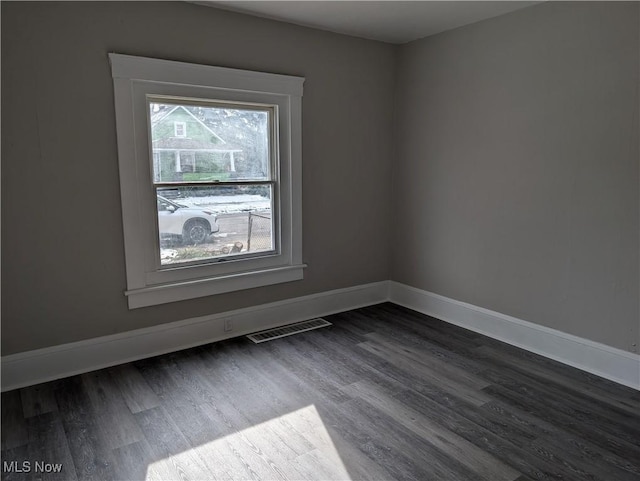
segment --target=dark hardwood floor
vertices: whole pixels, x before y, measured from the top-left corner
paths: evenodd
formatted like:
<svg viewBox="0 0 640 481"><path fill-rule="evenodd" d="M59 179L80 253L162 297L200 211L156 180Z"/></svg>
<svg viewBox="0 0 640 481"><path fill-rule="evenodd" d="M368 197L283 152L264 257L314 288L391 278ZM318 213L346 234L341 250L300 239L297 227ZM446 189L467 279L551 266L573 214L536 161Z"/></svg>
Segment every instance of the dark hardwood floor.
<svg viewBox="0 0 640 481"><path fill-rule="evenodd" d="M153 480L274 479L513 480L640 480L640 393L583 372L389 303L326 317L334 326L258 345L239 338L14 391L2 394L2 479L117 480Z"/></svg>

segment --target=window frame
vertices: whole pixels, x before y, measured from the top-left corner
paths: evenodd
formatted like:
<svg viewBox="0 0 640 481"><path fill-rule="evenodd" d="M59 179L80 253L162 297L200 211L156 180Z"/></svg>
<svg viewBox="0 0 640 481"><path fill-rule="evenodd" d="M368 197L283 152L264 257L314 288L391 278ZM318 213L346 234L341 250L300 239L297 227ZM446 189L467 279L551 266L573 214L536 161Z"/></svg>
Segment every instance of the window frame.
<svg viewBox="0 0 640 481"><path fill-rule="evenodd" d="M187 138L186 129L186 123L184 122L180 122L176 121L175 123L174 121L174 137L179 138ZM182 129L182 135L178 134L178 129L179 125Z"/></svg>
<svg viewBox="0 0 640 481"><path fill-rule="evenodd" d="M301 109L304 78L110 53L109 57L113 77L127 282L126 294L130 309L303 279L304 265L302 261ZM207 263L158 267L156 258L157 244L157 202L153 185L153 164L148 99L161 96L241 103L245 102L272 105L277 111L275 124L276 158L272 167L277 169L277 186L272 193L274 236L278 236L277 252L261 256L247 256L222 262L212 261Z"/></svg>
<svg viewBox="0 0 640 481"><path fill-rule="evenodd" d="M268 174L263 178L243 178L235 180L219 181L186 181L180 182L155 180L155 161L150 167L154 173L152 184L156 191L163 188L178 188L187 186L200 187L213 187L251 185L263 185L268 186L271 192L272 232L272 249L259 252L246 252L229 256L191 261L193 265L213 264L219 262L239 261L248 258L272 257L281 253L280 245L279 190L279 174L278 129L277 125L278 113L278 106L269 104L226 102L222 103L218 101L204 102L200 99L172 98L146 95L148 104L158 102L182 106L191 105L210 106L216 108L224 108L261 111L268 115L268 137L269 151ZM161 272L179 267L190 267L187 262L176 264L162 264L160 256L160 245L155 245L156 271ZM153 127L150 115L148 119L149 143L149 150L153 151L152 143L153 137ZM147 276L148 281L153 283L159 280L152 274ZM182 271L181 279L192 277L186 271ZM160 233L157 221L154 225L156 236ZM166 277L166 274L158 274L158 278ZM271 259L264 264L272 264ZM219 272L223 267L216 267ZM229 271L235 270L232 266Z"/></svg>

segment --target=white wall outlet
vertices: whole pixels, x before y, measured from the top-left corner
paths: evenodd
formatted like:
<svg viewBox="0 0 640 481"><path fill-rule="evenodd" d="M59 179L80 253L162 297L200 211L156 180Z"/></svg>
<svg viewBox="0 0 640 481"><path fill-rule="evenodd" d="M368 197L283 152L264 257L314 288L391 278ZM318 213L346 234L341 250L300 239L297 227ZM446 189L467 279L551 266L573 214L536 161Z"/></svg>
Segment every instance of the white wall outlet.
<svg viewBox="0 0 640 481"><path fill-rule="evenodd" d="M233 330L232 322L231 319L225 319L224 322L224 330L225 332L229 332Z"/></svg>

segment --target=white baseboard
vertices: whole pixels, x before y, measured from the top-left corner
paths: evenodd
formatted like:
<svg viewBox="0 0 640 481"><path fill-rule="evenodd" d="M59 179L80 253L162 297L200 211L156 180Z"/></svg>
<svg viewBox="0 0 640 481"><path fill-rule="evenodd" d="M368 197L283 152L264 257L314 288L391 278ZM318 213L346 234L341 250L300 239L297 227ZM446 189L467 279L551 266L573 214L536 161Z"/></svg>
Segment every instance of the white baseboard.
<svg viewBox="0 0 640 481"><path fill-rule="evenodd" d="M468 329L526 350L588 372L640 391L640 355L631 353L602 344L486 309L395 282L390 280L389 291L389 300L394 303L461 327Z"/></svg>
<svg viewBox="0 0 640 481"><path fill-rule="evenodd" d="M2 392L128 362L180 350L295 322L336 313L389 301L453 324L485 335L635 389L640 390L640 356L589 340L392 281L384 281L375 283L330 291L213 315L194 318L126 332L2 357ZM233 331L224 331L225 320L231 321Z"/></svg>
<svg viewBox="0 0 640 481"><path fill-rule="evenodd" d="M107 336L10 355L2 357L2 392L128 362L184 349L291 323L384 302L388 299L388 281L375 283L320 293L223 313L184 320ZM229 332L224 331L225 320L230 321L233 329Z"/></svg>

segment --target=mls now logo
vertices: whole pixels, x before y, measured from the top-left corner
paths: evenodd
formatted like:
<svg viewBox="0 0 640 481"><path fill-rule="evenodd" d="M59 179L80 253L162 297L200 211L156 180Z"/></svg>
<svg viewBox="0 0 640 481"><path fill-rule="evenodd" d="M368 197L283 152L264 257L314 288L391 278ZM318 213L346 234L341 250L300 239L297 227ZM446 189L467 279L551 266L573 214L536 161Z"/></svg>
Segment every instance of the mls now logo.
<svg viewBox="0 0 640 481"><path fill-rule="evenodd" d="M21 464L17 461L10 461L12 462L3 461L3 472L8 473L30 473L28 472L56 473L61 472L63 467L62 463L48 463L41 461L35 461L35 463L28 461L23 461Z"/></svg>

